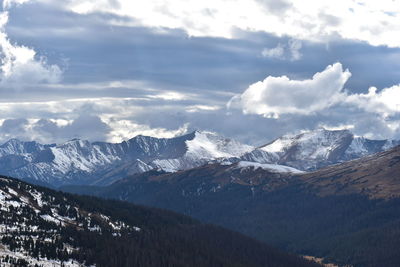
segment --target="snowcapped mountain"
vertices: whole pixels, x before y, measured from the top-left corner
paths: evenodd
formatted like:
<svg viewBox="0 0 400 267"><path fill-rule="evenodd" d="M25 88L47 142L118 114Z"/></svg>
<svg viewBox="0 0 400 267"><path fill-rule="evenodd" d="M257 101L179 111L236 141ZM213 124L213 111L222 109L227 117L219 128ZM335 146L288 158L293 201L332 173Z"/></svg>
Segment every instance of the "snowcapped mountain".
<svg viewBox="0 0 400 267"><path fill-rule="evenodd" d="M72 186L63 189L70 192L99 196L168 209L187 214L201 220L221 225L249 235L275 245L283 245L294 252L307 250L310 255L336 260L337 266L400 266L400 235L399 231L400 213L400 145L388 150L361 158L330 166L311 172L299 173L288 167L275 164L265 164L241 161L233 164L210 164L188 170L171 173L167 173L155 170L130 176L105 187L92 187ZM348 135L344 132L326 133L330 138L328 143L341 144L339 136ZM325 155L311 152L321 149L309 149L311 155ZM321 140L313 144L321 147ZM310 133L301 137L316 136ZM326 135L319 131L320 137ZM360 139L354 138L359 145ZM382 248L377 250L377 243ZM381 145L382 141L374 143Z"/></svg>
<svg viewBox="0 0 400 267"><path fill-rule="evenodd" d="M181 136L173 138L158 138L139 135L129 140L119 143L93 142L75 139L61 144L53 144L45 145L34 142L25 142L13 139L0 146L0 173L6 175L23 179L36 183L42 183L58 186L68 184L87 184L106 185L125 177L137 173L141 173L154 169L161 169L168 172L173 172L201 166L205 164L219 162L225 164L231 164L241 161L265 164L276 164L289 166L301 170L312 170L325 166L357 158L387 149L400 143L394 140L371 140L360 137L355 137L349 130L330 131L322 129L295 135L285 135L264 146L256 148L218 135L214 133L197 131Z"/></svg>
<svg viewBox="0 0 400 267"><path fill-rule="evenodd" d="M174 172L180 170L184 170L204 165L210 162L221 160L227 160L232 159L235 161L244 154L254 150L254 147L242 144L234 140L223 137L211 132L207 132L195 131L195 132L173 139L165 139L168 140L175 140L173 145L170 150L176 149L176 153L165 155L158 153L152 157L147 157L146 163L142 160L135 160L134 164L130 161L115 167L103 175L101 179L97 180L94 184L101 185L109 184L121 178L137 173L141 173L153 169L161 169L168 172Z"/></svg>
<svg viewBox="0 0 400 267"><path fill-rule="evenodd" d="M336 130L332 131L324 129L319 129L314 131L306 132L296 135L286 135L281 137L242 156L245 160L263 163L276 163L293 167L302 170L313 170L325 166L358 158L388 149L400 144L400 142L395 140L372 140L361 137L356 137L348 130Z"/></svg>
<svg viewBox="0 0 400 267"><path fill-rule="evenodd" d="M56 186L63 184L107 184L131 174L144 172L156 168L161 168L168 171L173 171L190 168L202 165L210 161L222 158L239 157L243 154L254 149L253 147L241 144L233 140L221 137L213 133L197 131L186 135L174 138L157 138L139 135L127 141L115 144L102 142L90 142L76 139L60 144L43 145L35 142L25 142L13 139L0 146L0 173L11 176L36 182L44 182Z"/></svg>
<svg viewBox="0 0 400 267"><path fill-rule="evenodd" d="M223 159L237 158L255 149L254 147L242 144L234 140L228 139L211 132L202 132L196 131L194 134L194 138L186 141L186 145L187 149L183 155L177 158L167 159L158 159L151 162L152 166L160 168L167 171L172 171L188 169L202 165L214 160Z"/></svg>

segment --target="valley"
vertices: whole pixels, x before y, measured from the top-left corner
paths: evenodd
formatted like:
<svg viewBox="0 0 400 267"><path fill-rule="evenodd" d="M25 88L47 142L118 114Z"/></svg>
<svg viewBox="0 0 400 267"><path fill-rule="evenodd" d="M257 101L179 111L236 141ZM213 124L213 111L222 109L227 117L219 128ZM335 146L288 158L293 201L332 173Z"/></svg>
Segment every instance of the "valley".
<svg viewBox="0 0 400 267"><path fill-rule="evenodd" d="M311 172L300 172L292 169L260 164L240 162L228 165L219 163L211 164L189 170L170 173L155 170L131 176L106 187L64 187L63 190L83 194L88 194L168 209L189 215L204 221L224 226L291 252L304 255L312 255L340 265L367 266L378 266L383 263L387 266L397 266L400 262L398 251L400 236L400 195L400 165L398 159L400 155L400 146L392 149L362 158L330 166Z"/></svg>
<svg viewBox="0 0 400 267"><path fill-rule="evenodd" d="M310 267L318 265L299 257L277 250L251 238L214 226L205 224L185 216L154 208L147 208L126 203L90 197L76 196L32 185L7 177L0 177L0 265L9 267L38 266L67 266L72 267L95 266L103 267L116 266L234 266L240 267L253 266L269 266L273 267L298 266Z"/></svg>

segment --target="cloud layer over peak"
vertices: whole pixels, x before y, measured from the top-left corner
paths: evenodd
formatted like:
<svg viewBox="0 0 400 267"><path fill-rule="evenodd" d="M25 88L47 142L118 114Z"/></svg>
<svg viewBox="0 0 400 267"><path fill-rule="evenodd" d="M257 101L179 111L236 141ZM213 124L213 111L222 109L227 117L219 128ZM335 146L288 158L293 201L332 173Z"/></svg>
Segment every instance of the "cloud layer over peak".
<svg viewBox="0 0 400 267"><path fill-rule="evenodd" d="M311 122L312 127L318 126L329 127L329 121L333 125L346 125L354 130L358 134L373 138L394 137L399 138L400 130L400 85L395 85L378 91L377 87L370 87L367 93L352 93L344 89L345 84L351 76L350 70L344 70L340 62L326 67L326 69L313 75L312 79L300 80L291 79L286 76L277 77L269 76L264 80L251 84L242 94L234 96L227 105L230 110L240 109L245 114L254 114L279 121L293 124L295 120L302 121L305 125Z"/></svg>

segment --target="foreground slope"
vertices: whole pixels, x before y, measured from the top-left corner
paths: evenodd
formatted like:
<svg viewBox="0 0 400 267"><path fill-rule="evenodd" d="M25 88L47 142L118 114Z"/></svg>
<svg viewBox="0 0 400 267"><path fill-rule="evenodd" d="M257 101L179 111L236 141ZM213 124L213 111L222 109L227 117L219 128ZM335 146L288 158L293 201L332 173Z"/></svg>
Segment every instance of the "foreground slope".
<svg viewBox="0 0 400 267"><path fill-rule="evenodd" d="M368 196L369 198L388 199L400 197L400 145L392 149L359 159L354 160L337 165L328 167L320 170L303 175L302 178L309 186L308 187L320 195L357 194L362 194Z"/></svg>
<svg viewBox="0 0 400 267"><path fill-rule="evenodd" d="M10 178L0 177L0 266L52 266L220 266L317 266L301 258L280 252L252 239L218 227L202 224L188 217L161 210L141 207L117 201L108 201L90 197L80 197L35 186Z"/></svg>
<svg viewBox="0 0 400 267"><path fill-rule="evenodd" d="M400 147L396 147L388 151L364 158L332 166L310 173L303 173L277 165L246 163L236 163L232 165L214 164L175 173L166 173L154 171L132 176L106 187L68 188L67 190L123 200L170 209L193 216L199 219L228 227L292 252L321 257L340 264L350 264L356 266L400 266Z"/></svg>

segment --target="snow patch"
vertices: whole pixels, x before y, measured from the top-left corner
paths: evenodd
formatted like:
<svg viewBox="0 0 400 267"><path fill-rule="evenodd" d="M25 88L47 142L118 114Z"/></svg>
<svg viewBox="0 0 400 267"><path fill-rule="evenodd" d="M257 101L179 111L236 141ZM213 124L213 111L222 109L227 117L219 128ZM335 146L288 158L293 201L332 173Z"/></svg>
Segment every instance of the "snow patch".
<svg viewBox="0 0 400 267"><path fill-rule="evenodd" d="M254 162L242 161L238 162L236 169L237 168L252 168L256 169L261 168L264 170L267 170L272 172L285 173L290 173L299 174L304 173L304 172L294 168L282 165L274 164L263 164Z"/></svg>

